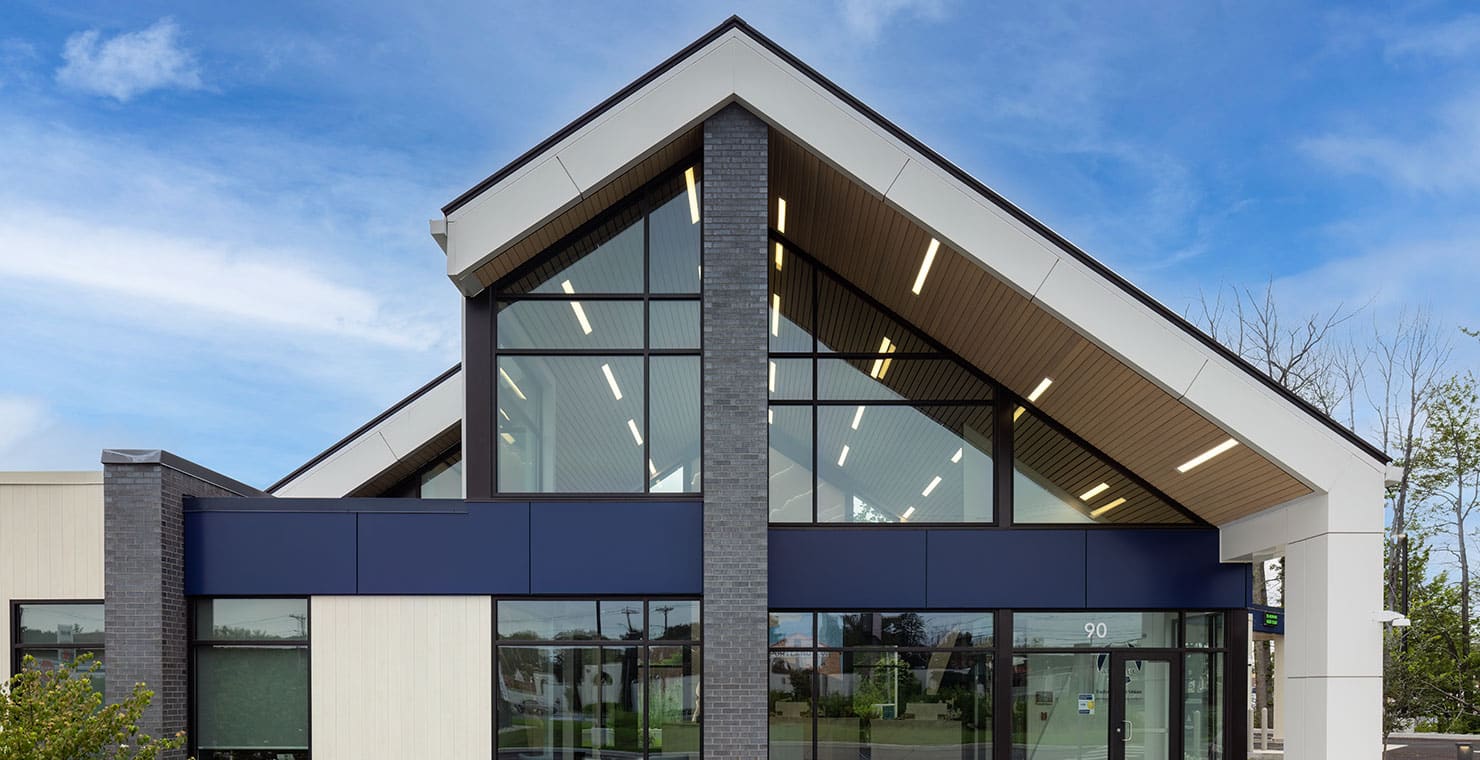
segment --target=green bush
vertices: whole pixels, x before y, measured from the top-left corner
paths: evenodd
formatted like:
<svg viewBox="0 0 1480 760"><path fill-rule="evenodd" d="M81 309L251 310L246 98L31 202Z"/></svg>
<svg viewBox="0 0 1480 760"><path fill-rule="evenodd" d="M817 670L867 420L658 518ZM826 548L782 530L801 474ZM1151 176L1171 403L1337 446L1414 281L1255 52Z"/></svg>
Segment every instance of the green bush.
<svg viewBox="0 0 1480 760"><path fill-rule="evenodd" d="M80 758L97 758L101 760L155 760L161 753L185 745L184 731L166 738L156 738L139 732L137 723L154 695L144 684L135 684L131 694L118 704L103 706L103 696L94 689L92 679L102 666L89 653L55 671L40 670L31 656L24 657L21 672L7 681L0 693L0 760L76 760Z"/></svg>

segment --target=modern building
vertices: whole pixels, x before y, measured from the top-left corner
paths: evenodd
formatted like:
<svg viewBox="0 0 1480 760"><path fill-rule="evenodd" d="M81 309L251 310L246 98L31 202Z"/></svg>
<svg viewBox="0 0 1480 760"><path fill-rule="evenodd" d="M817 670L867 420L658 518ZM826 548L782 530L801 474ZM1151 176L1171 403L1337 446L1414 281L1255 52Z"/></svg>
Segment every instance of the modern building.
<svg viewBox="0 0 1480 760"><path fill-rule="evenodd" d="M1380 754L1383 453L1301 402L1160 304L749 27L732 18L450 203L431 225L465 309L463 362L263 493L162 451L104 451L102 480L51 487L101 490L101 528L0 500L0 589L10 601L12 649L61 659L101 648L110 697L143 680L157 693L147 728L190 731L192 754L210 760L385 758L1099 758L1244 758L1250 561L1286 557L1287 756L1376 760Z"/></svg>

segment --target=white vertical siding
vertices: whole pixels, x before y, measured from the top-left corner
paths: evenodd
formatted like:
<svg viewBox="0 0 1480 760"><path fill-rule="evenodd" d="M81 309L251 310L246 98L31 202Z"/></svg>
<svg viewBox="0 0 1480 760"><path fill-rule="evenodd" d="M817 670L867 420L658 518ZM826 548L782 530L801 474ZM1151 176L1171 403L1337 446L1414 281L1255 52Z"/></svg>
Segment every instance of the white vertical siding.
<svg viewBox="0 0 1480 760"><path fill-rule="evenodd" d="M104 594L103 503L102 472L0 473L0 675L9 676L11 657L11 601L45 599L102 599Z"/></svg>
<svg viewBox="0 0 1480 760"><path fill-rule="evenodd" d="M492 607L490 597L422 596L315 596L311 603L312 717L312 749L315 760L401 760L405 758L485 758L491 755L492 715Z"/></svg>

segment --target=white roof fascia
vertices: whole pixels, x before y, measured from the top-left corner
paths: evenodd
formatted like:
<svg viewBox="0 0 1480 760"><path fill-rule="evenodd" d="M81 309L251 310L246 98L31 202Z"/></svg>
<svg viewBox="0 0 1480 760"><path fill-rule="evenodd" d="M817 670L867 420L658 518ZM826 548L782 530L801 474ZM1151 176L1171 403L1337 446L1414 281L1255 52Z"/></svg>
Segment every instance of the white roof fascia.
<svg viewBox="0 0 1480 760"><path fill-rule="evenodd" d="M1329 493L1351 466L1382 471L1384 465L1208 347L973 188L747 34L732 29L447 216L448 272L466 295L482 291L472 272L507 247L664 143L735 100L924 227L950 247L966 255L1178 399L1183 400L1313 489Z"/></svg>
<svg viewBox="0 0 1480 760"><path fill-rule="evenodd" d="M342 443L321 461L274 488L272 494L278 497L321 498L342 498L387 470L462 420L464 400L463 372L459 370L425 391L394 413Z"/></svg>

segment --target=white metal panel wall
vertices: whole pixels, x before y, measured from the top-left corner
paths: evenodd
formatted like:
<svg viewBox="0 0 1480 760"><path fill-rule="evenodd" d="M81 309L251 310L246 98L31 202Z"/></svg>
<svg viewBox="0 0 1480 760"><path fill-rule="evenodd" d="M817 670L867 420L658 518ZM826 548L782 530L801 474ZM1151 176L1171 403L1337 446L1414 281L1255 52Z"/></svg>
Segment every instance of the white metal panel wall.
<svg viewBox="0 0 1480 760"><path fill-rule="evenodd" d="M316 760L402 760L406 758L486 758L492 754L492 605L490 597L424 596L315 596L311 601L312 721L312 750Z"/></svg>
<svg viewBox="0 0 1480 760"><path fill-rule="evenodd" d="M10 675L12 619L11 600L63 599L102 599L104 594L104 524L102 472L0 473L0 619L0 674Z"/></svg>

